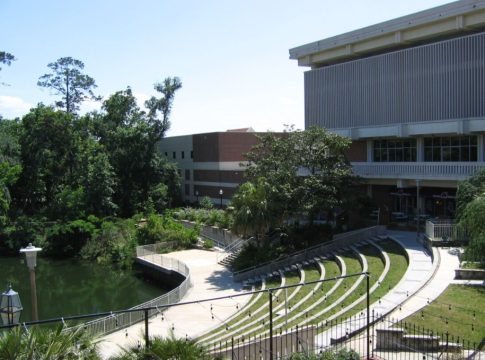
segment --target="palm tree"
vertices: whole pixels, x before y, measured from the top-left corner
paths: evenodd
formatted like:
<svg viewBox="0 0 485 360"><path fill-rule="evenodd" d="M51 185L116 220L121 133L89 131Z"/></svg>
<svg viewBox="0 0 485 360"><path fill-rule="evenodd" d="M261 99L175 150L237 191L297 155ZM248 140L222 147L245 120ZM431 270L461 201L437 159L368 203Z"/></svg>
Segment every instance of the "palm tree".
<svg viewBox="0 0 485 360"><path fill-rule="evenodd" d="M0 359L5 360L37 360L60 359L72 360L76 359L87 360L98 360L100 357L97 351L97 345L89 335L87 335L81 327L71 330L67 330L60 326L53 330L37 327L33 327L27 331L19 326L7 331L3 331L0 335Z"/></svg>
<svg viewBox="0 0 485 360"><path fill-rule="evenodd" d="M270 198L271 190L268 184L261 177L255 183L251 182L247 182L240 186L238 190L232 199L232 206L234 207L233 218L233 231L244 236L250 236L254 235L258 238L259 237L263 238L275 221L275 214L271 208L271 200Z"/></svg>
<svg viewBox="0 0 485 360"><path fill-rule="evenodd" d="M150 347L148 348L144 346L138 345L125 350L119 355L110 358L110 360L161 360L166 359L189 360L208 360L213 359L203 346L199 345L192 340L180 339L176 339L172 333L168 338L155 337L150 340Z"/></svg>

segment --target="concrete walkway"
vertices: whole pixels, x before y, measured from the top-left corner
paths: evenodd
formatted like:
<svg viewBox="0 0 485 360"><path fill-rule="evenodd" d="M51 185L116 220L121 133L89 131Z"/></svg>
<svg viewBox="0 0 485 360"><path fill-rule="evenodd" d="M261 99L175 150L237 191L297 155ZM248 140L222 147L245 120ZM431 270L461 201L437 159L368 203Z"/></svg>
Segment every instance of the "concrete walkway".
<svg viewBox="0 0 485 360"><path fill-rule="evenodd" d="M419 310L441 294L454 279L454 271L459 265L458 257L444 248L433 248L433 257L416 238L416 233L397 231L389 231L388 235L401 244L409 254L409 266L401 281L378 302L370 305L375 314L387 314L396 320L400 320ZM171 332L178 338L194 338L220 325L228 318L241 309L250 298L250 295L218 301L192 304L188 305L176 306L151 319L149 323L150 336L168 336ZM229 296L243 293L241 284L233 282L231 273L216 262L222 253L199 250L188 250L168 254L189 266L193 282L193 287L185 297L184 302L195 301L224 296ZM119 352L121 347L134 346L139 342L143 342L144 324L140 323L104 337L100 347L104 359ZM330 339L320 334L317 341L318 346L326 346ZM334 330L331 337L338 337ZM361 325L365 326L364 319Z"/></svg>
<svg viewBox="0 0 485 360"><path fill-rule="evenodd" d="M418 268L413 271L413 275L409 276L407 283L402 284L403 291L408 291L411 296L407 299L400 298L397 296L391 296L390 301L395 304L402 303L399 308L390 313L389 317L399 321L418 311L429 304L428 303L440 296L443 291L453 282L455 275L455 271L459 266L459 259L455 252L449 250L451 248L433 248L434 260L431 270L422 254L420 255L419 246L416 248L411 248L410 256L419 264L423 265L422 269ZM409 246L413 247L411 239L416 237L416 233L402 232L390 232L388 233L397 240L401 242L409 251ZM416 283L416 286L412 286L413 279Z"/></svg>
<svg viewBox="0 0 485 360"><path fill-rule="evenodd" d="M221 324L222 320L228 318L244 306L251 297L247 295L221 301L197 303L189 305L182 305L173 307L154 317L149 319L149 336L169 336L172 332L176 338L193 338ZM182 302L189 302L244 293L241 283L235 283L232 279L232 274L224 267L216 263L223 253L219 251L193 250L175 252L165 255L179 260L185 263L190 269L193 285ZM135 346L140 342L144 342L144 323L142 322L103 337L99 347L102 357L106 359L120 352L121 347Z"/></svg>

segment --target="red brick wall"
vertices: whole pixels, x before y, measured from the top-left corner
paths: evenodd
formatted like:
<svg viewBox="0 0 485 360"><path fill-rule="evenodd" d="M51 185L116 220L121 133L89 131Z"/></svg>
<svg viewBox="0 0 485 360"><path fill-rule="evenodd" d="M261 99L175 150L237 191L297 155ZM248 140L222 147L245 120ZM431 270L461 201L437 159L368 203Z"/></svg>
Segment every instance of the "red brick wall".
<svg viewBox="0 0 485 360"><path fill-rule="evenodd" d="M367 161L367 142L365 141L353 141L350 146L345 153L349 161L354 162L363 162Z"/></svg>

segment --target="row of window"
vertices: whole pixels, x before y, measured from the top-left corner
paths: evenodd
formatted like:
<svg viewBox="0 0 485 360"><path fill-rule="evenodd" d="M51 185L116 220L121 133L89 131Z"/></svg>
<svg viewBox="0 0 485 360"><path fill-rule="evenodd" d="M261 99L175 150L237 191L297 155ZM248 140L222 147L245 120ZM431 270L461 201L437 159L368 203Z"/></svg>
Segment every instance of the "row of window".
<svg viewBox="0 0 485 360"><path fill-rule="evenodd" d="M180 151L180 157L181 159L185 159L185 151ZM177 153L178 152L174 151L172 153L172 159L177 159ZM190 159L193 159L193 151L190 151ZM167 158L169 157L169 152L166 152L164 153Z"/></svg>
<svg viewBox="0 0 485 360"><path fill-rule="evenodd" d="M462 161L477 161L478 157L478 144L476 136L450 136L446 137L430 137L424 138L424 161L433 162ZM415 162L417 159L417 152L416 139L393 139L375 140L373 143L373 162Z"/></svg>

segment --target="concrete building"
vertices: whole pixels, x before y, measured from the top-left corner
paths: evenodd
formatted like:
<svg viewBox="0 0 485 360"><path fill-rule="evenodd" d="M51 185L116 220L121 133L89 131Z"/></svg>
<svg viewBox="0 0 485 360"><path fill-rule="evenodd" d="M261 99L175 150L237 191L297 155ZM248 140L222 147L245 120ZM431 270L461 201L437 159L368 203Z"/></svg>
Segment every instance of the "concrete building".
<svg viewBox="0 0 485 360"><path fill-rule="evenodd" d="M198 202L203 196L209 196L216 205L227 205L236 189L244 180L244 154L250 151L251 147L258 143L257 134L251 128L230 130L223 132L218 132L178 136L164 138L160 143L159 148L160 153L164 155L171 161L177 163L180 172L182 185L182 197L185 202L190 203Z"/></svg>
<svg viewBox="0 0 485 360"><path fill-rule="evenodd" d="M443 217L453 217L455 210L455 195L458 181L464 180L484 165L485 101L485 0L462 0L290 49L290 58L298 61L298 65L311 68L304 74L305 94L305 128L316 124L353 139L349 155L355 173L365 178L368 193L373 197L380 209L389 212L415 213L419 209L420 213Z"/></svg>

